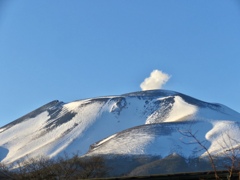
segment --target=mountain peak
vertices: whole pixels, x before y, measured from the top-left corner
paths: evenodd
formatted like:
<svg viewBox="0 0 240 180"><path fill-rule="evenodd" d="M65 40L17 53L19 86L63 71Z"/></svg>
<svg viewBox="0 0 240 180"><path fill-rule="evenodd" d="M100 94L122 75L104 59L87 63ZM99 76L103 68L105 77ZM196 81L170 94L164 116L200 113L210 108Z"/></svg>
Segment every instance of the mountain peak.
<svg viewBox="0 0 240 180"><path fill-rule="evenodd" d="M3 154L0 161L5 163L9 163L29 157L36 157L40 155L50 157L55 157L61 155L65 152L72 154L79 152L79 155L110 154L118 154L131 155L131 154L168 156L173 153L181 154L187 157L193 155L190 153L195 147L189 148L180 141L181 135L178 130L184 130L192 128L193 131L198 131L200 139L209 142L209 151L217 153L222 152L221 148L217 149L210 145L214 143L214 138L219 140L221 132L226 132L226 128L231 129L230 134L236 137L240 137L237 130L239 127L240 114L223 105L204 102L186 95L177 92L165 90L151 90L149 91L141 91L129 93L117 96L109 96L85 99L66 103L59 101L53 101L10 123L0 129L0 154ZM198 156L205 155L202 151ZM166 146L162 146L163 141ZM215 142L215 147L218 147Z"/></svg>

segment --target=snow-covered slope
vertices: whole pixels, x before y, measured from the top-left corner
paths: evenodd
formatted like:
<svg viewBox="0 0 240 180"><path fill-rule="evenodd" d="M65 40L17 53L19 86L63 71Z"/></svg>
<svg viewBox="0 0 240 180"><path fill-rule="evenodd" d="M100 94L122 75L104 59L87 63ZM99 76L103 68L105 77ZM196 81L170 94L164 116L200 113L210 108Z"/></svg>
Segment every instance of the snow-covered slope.
<svg viewBox="0 0 240 180"><path fill-rule="evenodd" d="M177 154L187 159L199 157L206 157L207 153L206 151L197 141L201 142L208 150L211 155L226 156L226 152L231 150L233 148L239 148L240 144L238 140L240 136L240 122L224 121L189 121L187 122L177 122L165 123L151 124L134 127L113 135L91 146L91 150L86 154L89 155L103 154L101 155L111 154L126 155L130 154L135 155L143 155L160 156L164 158L172 154Z"/></svg>
<svg viewBox="0 0 240 180"><path fill-rule="evenodd" d="M198 100L180 93L164 90L154 90L150 91L144 91L126 94L118 96L108 96L82 100L66 103L55 101L51 102L5 126L0 129L0 161L6 163L10 163L26 157L46 156L53 157L60 155L64 152L70 154L78 152L80 156L89 153L86 155L101 154L157 154L162 156L166 156L171 153L178 153L188 157L194 155L193 150L197 147L192 145L188 146L180 139L185 131L191 129L194 133L198 130L197 135L201 140L206 140L207 146L211 152L219 153L221 148L217 143L224 136L223 132L230 131L226 137L232 136L240 138L239 130L240 114L223 105L208 103ZM92 150L88 150L92 144ZM199 155L205 154L202 151ZM237 142L234 146L238 146Z"/></svg>

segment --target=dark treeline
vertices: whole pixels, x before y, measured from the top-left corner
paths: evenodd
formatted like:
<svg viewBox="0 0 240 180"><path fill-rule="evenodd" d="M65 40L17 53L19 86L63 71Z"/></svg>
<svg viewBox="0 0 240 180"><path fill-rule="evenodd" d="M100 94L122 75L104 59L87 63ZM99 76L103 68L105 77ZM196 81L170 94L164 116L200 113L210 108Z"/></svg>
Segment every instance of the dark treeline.
<svg viewBox="0 0 240 180"><path fill-rule="evenodd" d="M28 158L26 161L13 164L15 168L11 170L8 168L10 167L0 163L0 179L18 180L37 179L59 179L57 180L66 179L85 179L103 177L107 175L107 171L108 169L105 164L103 158L99 157L89 157L81 158L75 154L71 159L66 154L64 157L60 157L55 159L51 159L42 157L38 159Z"/></svg>

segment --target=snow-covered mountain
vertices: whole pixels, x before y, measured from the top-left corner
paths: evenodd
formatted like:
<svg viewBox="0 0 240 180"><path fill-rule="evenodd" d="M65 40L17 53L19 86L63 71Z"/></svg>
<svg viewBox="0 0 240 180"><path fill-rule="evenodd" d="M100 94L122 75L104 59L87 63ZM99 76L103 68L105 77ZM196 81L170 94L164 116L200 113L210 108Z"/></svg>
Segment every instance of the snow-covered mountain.
<svg viewBox="0 0 240 180"><path fill-rule="evenodd" d="M0 162L9 163L29 157L46 156L52 158L67 152L68 154L77 153L84 156L99 155L145 155L166 157L176 154L186 158L192 157L207 156L206 151L200 148L198 144L194 142L194 137L203 143L207 150L212 154L221 156L231 148L236 148L240 147L240 133L239 129L240 125L240 114L237 112L223 105L204 102L180 93L166 90L153 90L149 91L143 91L125 94L117 96L109 96L80 100L68 103L57 101L53 101L14 121L0 128ZM189 133L195 136L190 137Z"/></svg>

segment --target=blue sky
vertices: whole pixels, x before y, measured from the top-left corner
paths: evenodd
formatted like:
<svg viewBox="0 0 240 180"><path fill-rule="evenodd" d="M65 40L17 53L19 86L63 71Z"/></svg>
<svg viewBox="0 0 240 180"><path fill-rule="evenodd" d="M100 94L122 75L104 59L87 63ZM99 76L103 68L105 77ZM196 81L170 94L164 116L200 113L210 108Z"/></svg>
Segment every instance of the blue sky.
<svg viewBox="0 0 240 180"><path fill-rule="evenodd" d="M197 0L192 1L188 0L118 0L114 1L106 0L97 1L91 0L48 0L34 1L30 0L16 1L0 0L0 80L1 84L0 97L0 127L55 99L67 102L79 99L108 95L116 95L141 90L140 85L156 68L172 76L163 88L180 92L205 101L222 103L240 112L240 85L239 81L240 73L240 2L236 0L213 0L209 1Z"/></svg>

